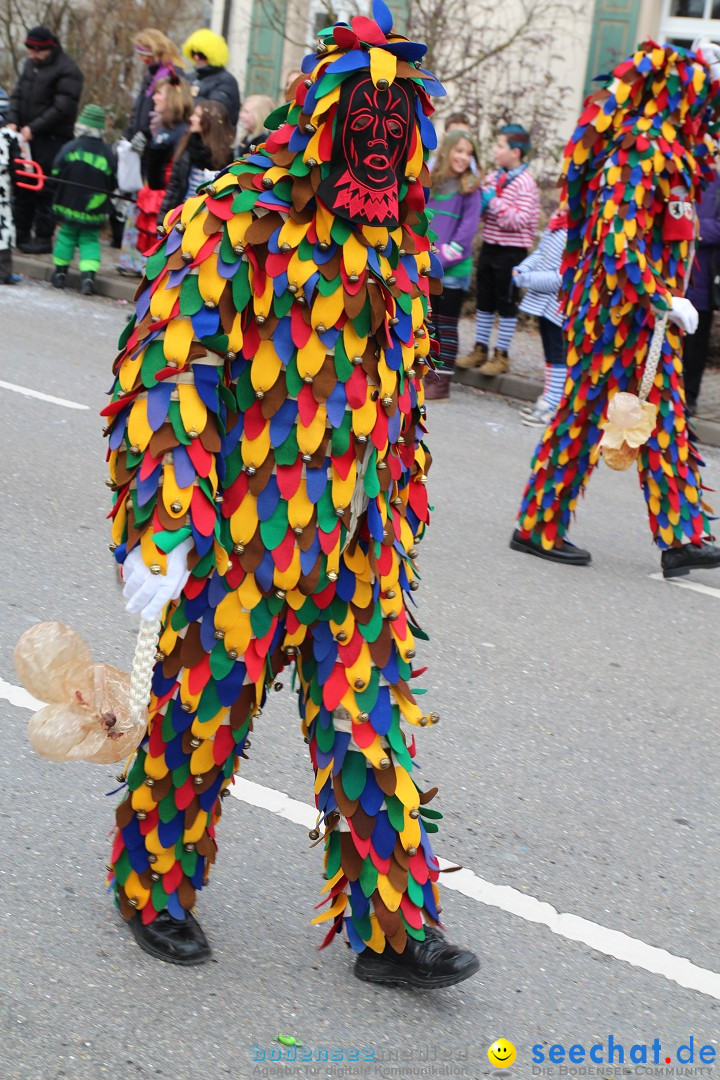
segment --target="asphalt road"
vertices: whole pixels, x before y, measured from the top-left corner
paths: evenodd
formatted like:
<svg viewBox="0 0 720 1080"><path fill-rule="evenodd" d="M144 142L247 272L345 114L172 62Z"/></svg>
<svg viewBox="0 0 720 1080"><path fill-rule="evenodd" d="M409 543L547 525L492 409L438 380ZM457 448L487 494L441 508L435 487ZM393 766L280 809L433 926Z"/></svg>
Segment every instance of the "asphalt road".
<svg viewBox="0 0 720 1080"><path fill-rule="evenodd" d="M661 1039L663 1076L678 1074L677 1047L694 1037L694 1068L702 1045L717 1047L720 989L718 834L717 644L720 574L697 573L703 593L661 582L635 474L599 470L578 513L572 539L594 553L590 568L562 568L509 551L508 539L537 433L521 426L511 402L456 388L451 402L429 406L434 523L423 545L419 619L432 636L419 655L430 667L423 681L442 722L418 737L425 786L441 786L436 805L446 814L435 849L515 897L523 894L588 921L590 945L514 913L516 901L485 903L446 888L443 914L450 938L474 947L483 961L480 975L456 988L427 995L370 987L353 978L351 954L339 943L318 954L322 930L309 925L321 883L321 852L310 847L305 828L261 808L230 798L219 831L220 857L197 911L214 948L215 962L186 972L141 954L103 890L115 786L113 767L51 764L34 755L25 737L29 711L11 703L13 643L36 620L63 620L88 637L96 657L129 668L137 626L125 613L108 548L108 505L100 418L116 342L129 308L30 283L0 291L0 380L88 406L82 411L0 387L2 626L0 784L3 856L0 862L0 990L3 1000L0 1076L13 1080L176 1077L372 1077L533 1075L533 1047L583 1045L604 1044L593 1075L612 1076L619 1059L606 1066L609 1036L626 1050ZM289 689L273 696L255 732L243 776L307 804L312 801L311 773ZM672 977L657 972L639 945L628 961L609 956L604 927L659 950ZM296 1035L314 1062L274 1063L280 1032ZM504 1071L490 1066L486 1049L500 1036L515 1043L518 1059ZM671 974L682 967L682 957L700 970L700 989L686 989ZM706 484L720 487L720 456L708 450Z"/></svg>

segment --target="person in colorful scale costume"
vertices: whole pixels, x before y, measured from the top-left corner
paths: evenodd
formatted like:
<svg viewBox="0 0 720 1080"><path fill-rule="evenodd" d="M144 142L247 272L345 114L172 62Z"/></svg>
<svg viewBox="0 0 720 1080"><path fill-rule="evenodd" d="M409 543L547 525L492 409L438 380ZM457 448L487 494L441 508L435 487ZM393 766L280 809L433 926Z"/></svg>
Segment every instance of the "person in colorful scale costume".
<svg viewBox="0 0 720 1080"><path fill-rule="evenodd" d="M265 143L167 216L116 365L108 430L115 555L123 567L129 609L150 618L163 614L146 737L127 775L128 794L118 809L110 879L119 906L142 948L167 961L190 964L206 960L211 951L192 910L215 857L219 811L269 688L286 664L294 665L300 688L302 728L314 767L318 824L310 838L325 841L326 909L313 921L331 923L323 945L343 930L357 955L355 974L364 979L429 987L450 985L472 975L480 965L472 952L450 945L438 930L438 870L429 837L439 816L414 781L415 738L402 731L438 722L418 705L410 688L418 629L407 602L418 585L417 546L428 521L427 476L431 458L424 444L424 373L433 366L428 319L430 293L439 291L441 270L430 244L426 211L427 155L436 144L428 94L444 91L418 64L426 49L394 33L389 9L375 0L372 14L323 31L317 53L307 57L291 101L267 119L272 133Z"/></svg>
<svg viewBox="0 0 720 1080"><path fill-rule="evenodd" d="M720 566L720 550L709 543L709 509L703 501L699 459L687 425L683 390L681 331L693 332L698 314L684 295L694 250L694 205L711 174L719 104L717 46L706 46L704 55L648 41L604 79L604 86L589 96L575 131L565 150L562 191L569 205L568 243L562 267L561 303L565 314L564 331L568 345L568 377L563 398L535 453L510 547L552 560L579 565L590 563L590 555L565 538L575 506L596 463L609 401L619 391L637 392L657 317L666 312L668 323L657 373L647 401L658 408L656 428L638 455L639 477L646 499L653 538L660 549L664 576L688 573L690 568Z"/></svg>

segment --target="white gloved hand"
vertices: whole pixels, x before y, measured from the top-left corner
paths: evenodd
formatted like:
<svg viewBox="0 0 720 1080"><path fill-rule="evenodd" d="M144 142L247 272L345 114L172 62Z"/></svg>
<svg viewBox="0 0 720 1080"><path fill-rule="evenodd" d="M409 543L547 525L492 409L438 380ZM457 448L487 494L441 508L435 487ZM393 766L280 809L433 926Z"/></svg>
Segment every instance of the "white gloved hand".
<svg viewBox="0 0 720 1080"><path fill-rule="evenodd" d="M698 313L693 305L687 298L683 297L671 296L671 309L668 315L669 321L673 322L688 334L694 334L697 330L699 318Z"/></svg>
<svg viewBox="0 0 720 1080"><path fill-rule="evenodd" d="M699 55L708 66L711 77L714 81L720 80L720 45L716 44L705 39L697 39L691 46L691 50Z"/></svg>
<svg viewBox="0 0 720 1080"><path fill-rule="evenodd" d="M167 555L167 574L153 574L145 564L142 557L139 545L128 554L123 565L123 578L125 583L123 594L127 602L126 609L131 614L140 613L142 619L148 621L158 618L167 604L179 597L190 575L187 565L187 556L193 546L193 541L188 537Z"/></svg>

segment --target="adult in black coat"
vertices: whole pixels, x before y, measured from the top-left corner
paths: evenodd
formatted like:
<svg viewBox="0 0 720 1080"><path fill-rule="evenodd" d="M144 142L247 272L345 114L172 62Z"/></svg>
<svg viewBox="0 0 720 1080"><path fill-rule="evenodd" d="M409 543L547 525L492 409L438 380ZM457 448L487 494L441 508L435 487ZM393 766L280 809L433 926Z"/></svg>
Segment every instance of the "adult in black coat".
<svg viewBox="0 0 720 1080"><path fill-rule="evenodd" d="M183 45L183 54L192 62L195 69L195 79L194 88L197 97L207 100L217 101L226 108L233 130L237 125L240 109L240 95L237 80L225 66L229 59L229 51L225 38L208 29L200 29L191 34Z"/></svg>
<svg viewBox="0 0 720 1080"><path fill-rule="evenodd" d="M75 121L83 85L83 75L75 63L63 50L58 39L47 27L39 26L29 31L25 40L28 57L10 97L8 124L28 144L33 158L41 167L44 173L49 173L56 155L64 144L73 138ZM15 219L18 249L25 252L39 253L51 251L55 220L52 210L52 191L47 188L37 192L19 188L15 208ZM36 239L32 239L33 226Z"/></svg>

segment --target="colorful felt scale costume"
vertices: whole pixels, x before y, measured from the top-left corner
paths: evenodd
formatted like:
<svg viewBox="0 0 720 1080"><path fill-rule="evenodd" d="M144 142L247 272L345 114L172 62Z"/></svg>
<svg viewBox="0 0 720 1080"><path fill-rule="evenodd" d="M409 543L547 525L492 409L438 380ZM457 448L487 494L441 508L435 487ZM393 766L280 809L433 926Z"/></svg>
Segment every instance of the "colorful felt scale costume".
<svg viewBox="0 0 720 1080"><path fill-rule="evenodd" d="M315 772L315 796L325 847L326 907L314 921L330 923L325 943L344 927L355 951L382 951L387 940L398 953L438 921L437 866L428 837L440 815L415 783L415 739L401 729L436 723L410 690L418 629L408 604L418 584L417 545L428 521L423 375L434 366L427 324L429 293L439 291L441 272L428 237L426 156L435 143L428 94L444 91L418 63L426 49L392 32L391 13L376 1L373 19L360 17L322 32L318 52L306 58L292 101L270 117L271 136L255 153L236 163L166 219L117 362L108 426L116 559L140 544L146 565L162 573L169 550L191 538L190 579L165 613L153 683L148 734L127 774L128 794L118 809L111 877L122 914L148 924L163 910L182 921L208 879L221 805L269 688L288 663L296 668L303 730Z"/></svg>
<svg viewBox="0 0 720 1080"><path fill-rule="evenodd" d="M550 551L561 547L577 501L596 463L609 399L619 391L637 392L657 315L670 309L673 296L683 296L693 255L694 204L712 171L718 96L706 66L685 49L649 42L619 66L589 98L565 153L563 193L569 205L569 228L561 291L568 348L568 377L564 396L533 457L532 474L522 500L515 537ZM661 549L699 543L708 532L707 506L703 503L698 456L692 444L686 420L679 330L669 323L655 380L647 401L658 408L657 426L637 457L654 539Z"/></svg>

